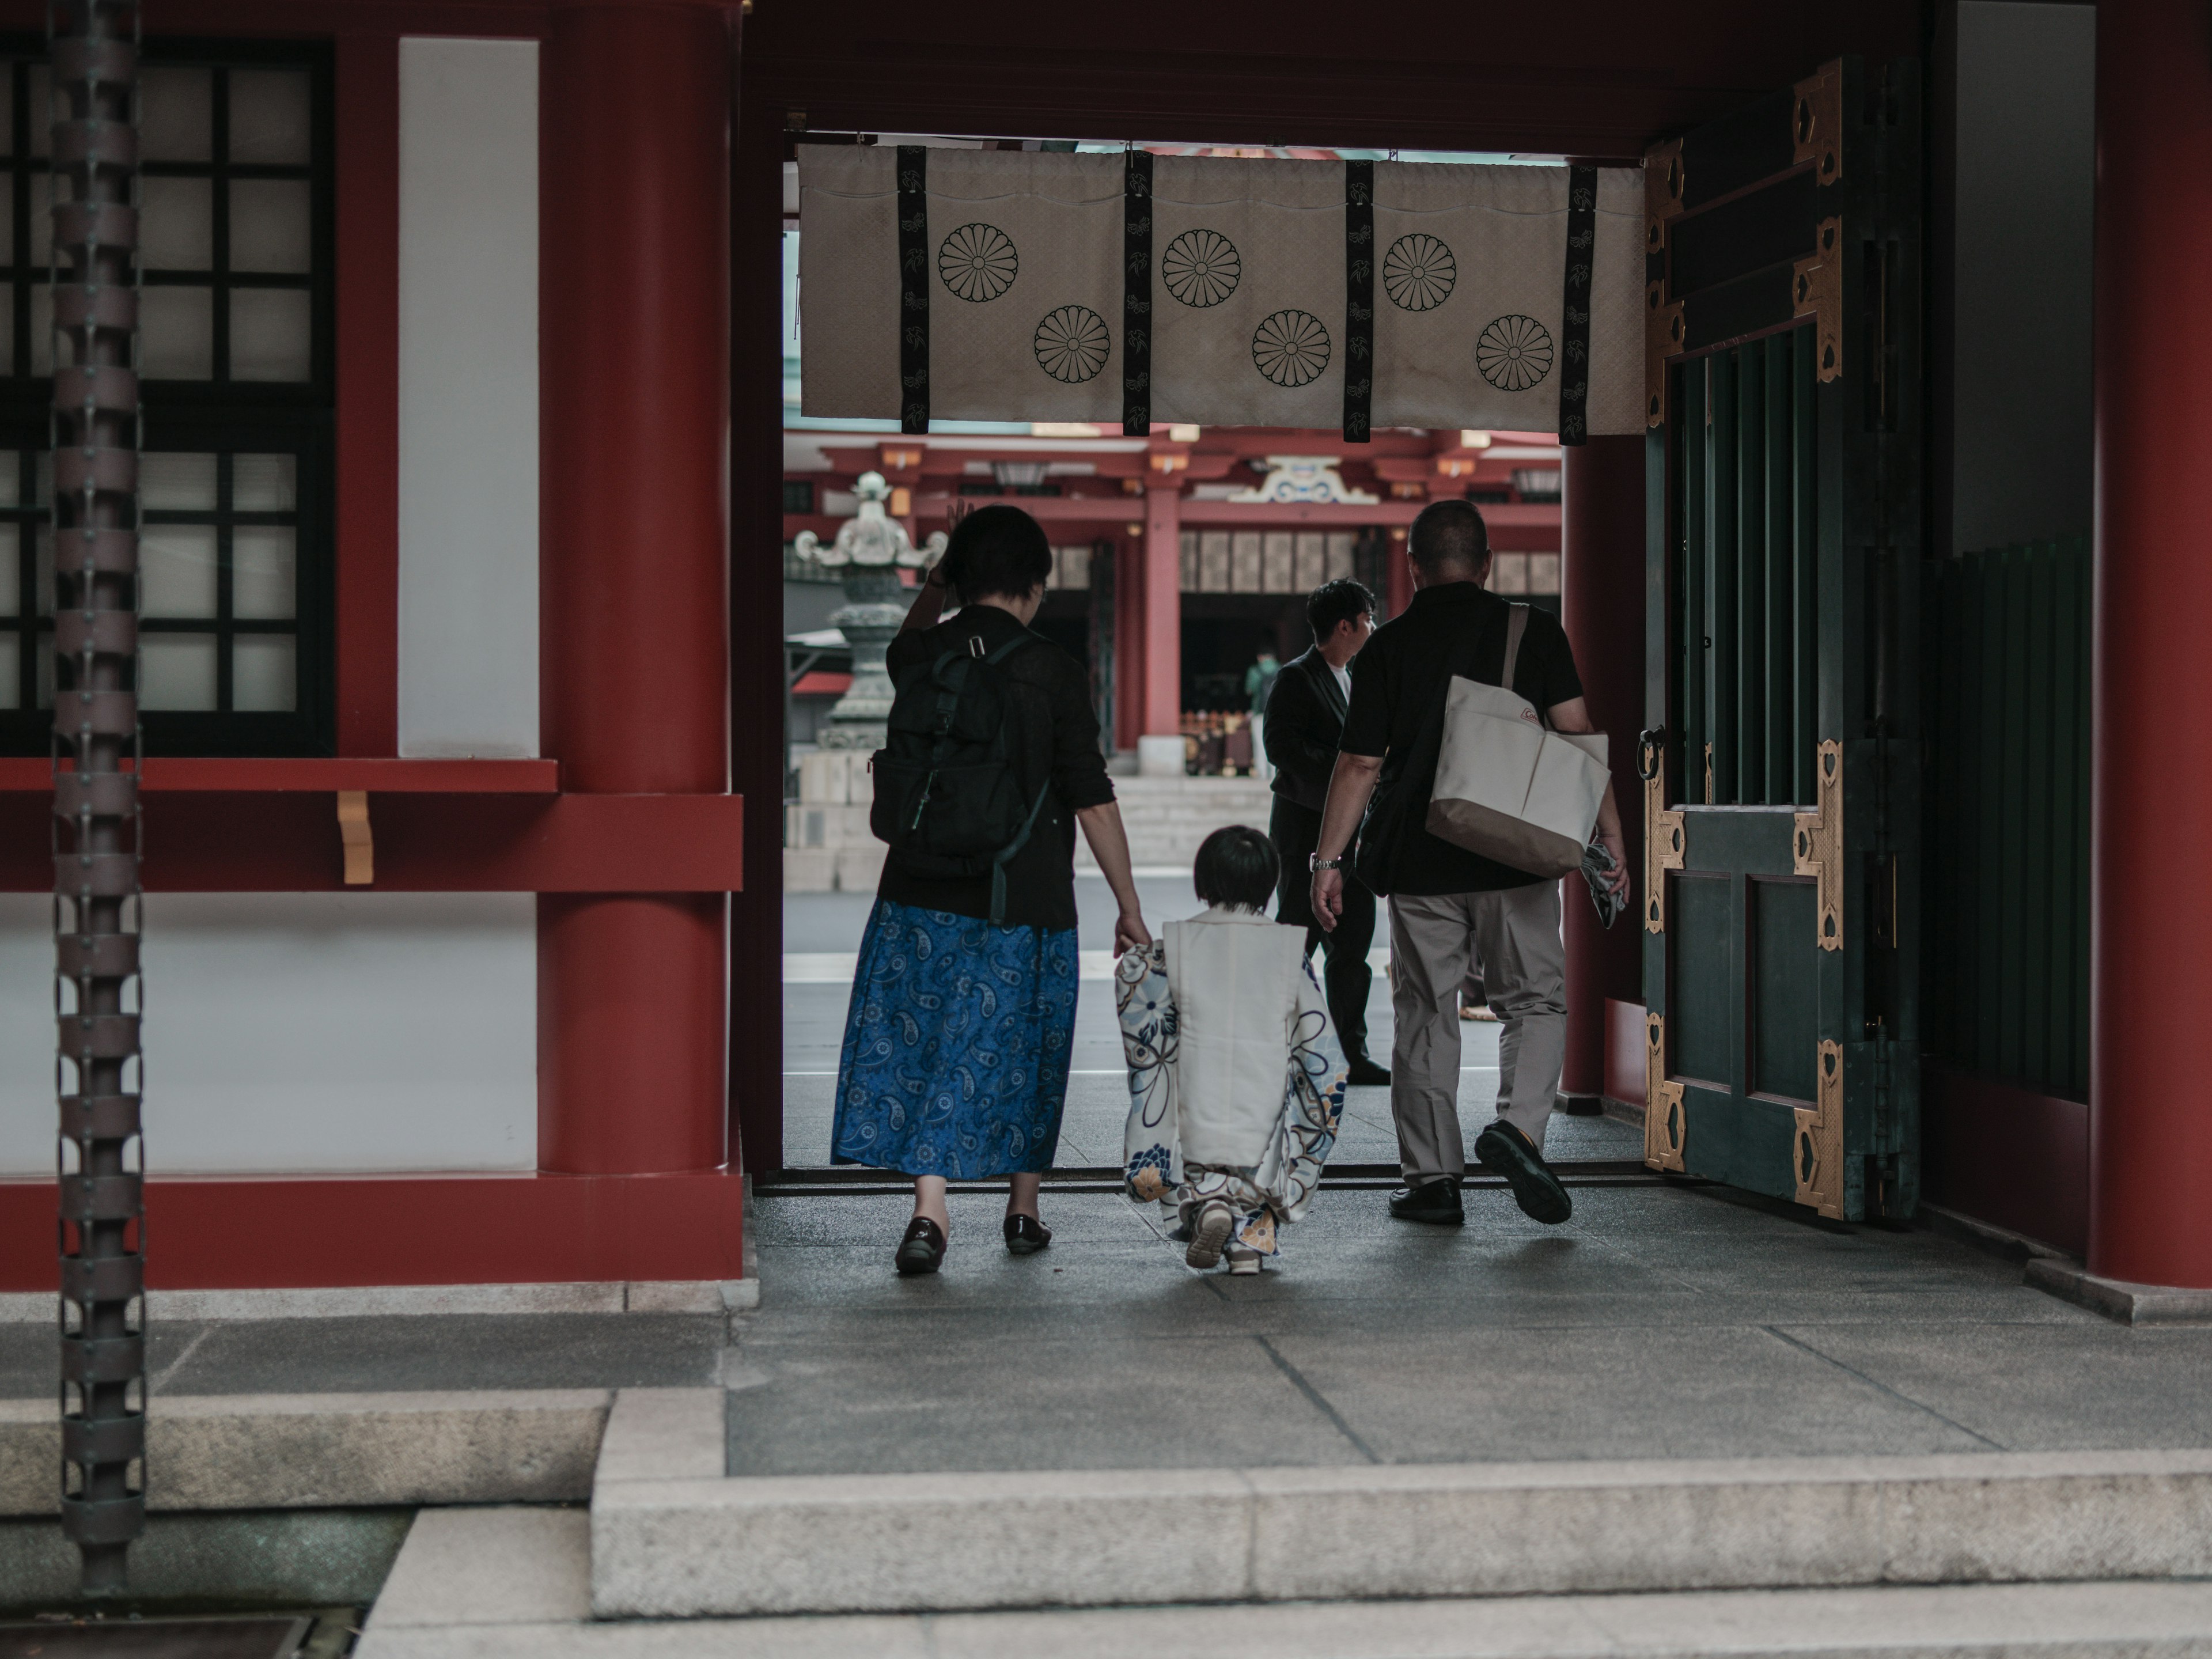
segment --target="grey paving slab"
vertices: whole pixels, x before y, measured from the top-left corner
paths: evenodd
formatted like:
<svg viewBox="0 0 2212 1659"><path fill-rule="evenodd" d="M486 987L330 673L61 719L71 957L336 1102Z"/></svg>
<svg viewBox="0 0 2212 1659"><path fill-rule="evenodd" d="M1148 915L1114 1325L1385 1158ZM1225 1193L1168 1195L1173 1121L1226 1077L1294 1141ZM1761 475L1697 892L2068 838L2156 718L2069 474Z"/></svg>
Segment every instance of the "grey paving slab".
<svg viewBox="0 0 2212 1659"><path fill-rule="evenodd" d="M148 1370L158 1395L302 1394L696 1385L713 1382L728 1328L724 1315L625 1315L440 1316L159 1323L153 1326ZM43 1326L0 1325L0 1395L21 1398L52 1393L58 1360L55 1334Z"/></svg>
<svg viewBox="0 0 2212 1659"><path fill-rule="evenodd" d="M1780 1327L1796 1340L2018 1451L2212 1446L2212 1328L2144 1329L2091 1319L2029 1325L1966 1323L1942 1329L1901 1329L1881 1324Z"/></svg>

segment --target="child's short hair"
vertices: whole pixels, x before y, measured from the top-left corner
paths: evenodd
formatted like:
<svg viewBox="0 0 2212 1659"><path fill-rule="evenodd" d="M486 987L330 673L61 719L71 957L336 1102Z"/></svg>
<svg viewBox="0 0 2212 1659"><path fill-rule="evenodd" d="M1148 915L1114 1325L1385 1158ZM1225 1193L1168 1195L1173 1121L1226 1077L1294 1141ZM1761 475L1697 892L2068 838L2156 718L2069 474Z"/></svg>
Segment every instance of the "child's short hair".
<svg viewBox="0 0 2212 1659"><path fill-rule="evenodd" d="M1263 911L1275 893L1280 867L1278 856L1266 834L1249 826L1236 825L1216 830L1205 840L1196 854L1193 878L1197 897L1207 904Z"/></svg>

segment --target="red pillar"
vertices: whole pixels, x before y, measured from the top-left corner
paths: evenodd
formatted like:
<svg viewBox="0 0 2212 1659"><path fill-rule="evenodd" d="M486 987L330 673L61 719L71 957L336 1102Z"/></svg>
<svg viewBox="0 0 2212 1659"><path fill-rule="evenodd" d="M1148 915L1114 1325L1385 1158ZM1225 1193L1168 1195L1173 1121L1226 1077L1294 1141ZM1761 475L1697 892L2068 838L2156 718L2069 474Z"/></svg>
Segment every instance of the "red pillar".
<svg viewBox="0 0 2212 1659"><path fill-rule="evenodd" d="M1609 736L1608 751L1632 880L1641 882L1642 796L1633 755L1644 698L1644 441L1640 435L1598 437L1565 450L1563 496L1563 616L1594 726ZM1641 951L1635 904L1608 931L1601 929L1579 878L1569 878L1565 891L1568 1028L1562 1092L1595 1098L1604 1093L1607 999L1640 1003Z"/></svg>
<svg viewBox="0 0 2212 1659"><path fill-rule="evenodd" d="M545 751L560 761L564 790L599 793L721 793L728 775L724 464L726 437L728 22L717 9L599 4L555 7L541 61L541 707ZM720 895L545 895L539 899L539 1159L546 1170L581 1173L641 1173L711 1168L724 1162L725 902Z"/></svg>
<svg viewBox="0 0 2212 1659"><path fill-rule="evenodd" d="M2204 1010L2212 1005L2212 892L2191 868L2212 811L2212 662L2203 637L2212 608L2212 567L2203 544L2212 514L2212 409L2203 388L2212 372L2212 185L2190 161L2212 152L2212 16L2197 0L2110 0L2098 9L2094 420L2096 459L2094 706L2090 1270L2136 1282L2212 1288L2212 1091L2204 1059Z"/></svg>
<svg viewBox="0 0 2212 1659"><path fill-rule="evenodd" d="M1115 543L1115 652L1114 747L1133 751L1143 729L1146 644L1143 632L1144 605L1144 549L1140 538L1125 537Z"/></svg>
<svg viewBox="0 0 2212 1659"><path fill-rule="evenodd" d="M1143 592L1144 684L1141 735L1171 736L1180 733L1180 574L1181 566L1180 484L1147 488Z"/></svg>

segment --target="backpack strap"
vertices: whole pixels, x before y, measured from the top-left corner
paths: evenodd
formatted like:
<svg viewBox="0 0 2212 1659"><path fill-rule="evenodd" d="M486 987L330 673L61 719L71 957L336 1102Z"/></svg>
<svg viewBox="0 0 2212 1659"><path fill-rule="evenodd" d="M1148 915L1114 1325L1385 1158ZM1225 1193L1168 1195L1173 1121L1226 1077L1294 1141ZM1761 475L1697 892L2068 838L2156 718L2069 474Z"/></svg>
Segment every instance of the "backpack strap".
<svg viewBox="0 0 2212 1659"><path fill-rule="evenodd" d="M1052 788L1052 782L1048 780L1041 789L1020 831L994 859L992 867L992 884L989 921L992 926L1002 926L1006 901L1006 866L1020 851L1029 840L1036 821Z"/></svg>

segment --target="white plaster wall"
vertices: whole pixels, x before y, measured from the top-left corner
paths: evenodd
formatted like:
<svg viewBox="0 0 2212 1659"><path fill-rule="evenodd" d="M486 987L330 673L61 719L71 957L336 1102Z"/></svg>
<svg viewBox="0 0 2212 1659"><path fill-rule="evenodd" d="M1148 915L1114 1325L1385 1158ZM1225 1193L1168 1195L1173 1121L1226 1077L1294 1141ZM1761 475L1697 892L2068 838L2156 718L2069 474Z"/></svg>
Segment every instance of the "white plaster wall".
<svg viewBox="0 0 2212 1659"><path fill-rule="evenodd" d="M535 900L532 894L153 894L145 902L147 1164L157 1172L532 1170L537 1153ZM49 900L40 895L0 894L0 1175L52 1171L55 1126Z"/></svg>
<svg viewBox="0 0 2212 1659"><path fill-rule="evenodd" d="M403 757L535 757L538 751L538 46L533 42L409 37L399 44L399 355L398 744Z"/></svg>

